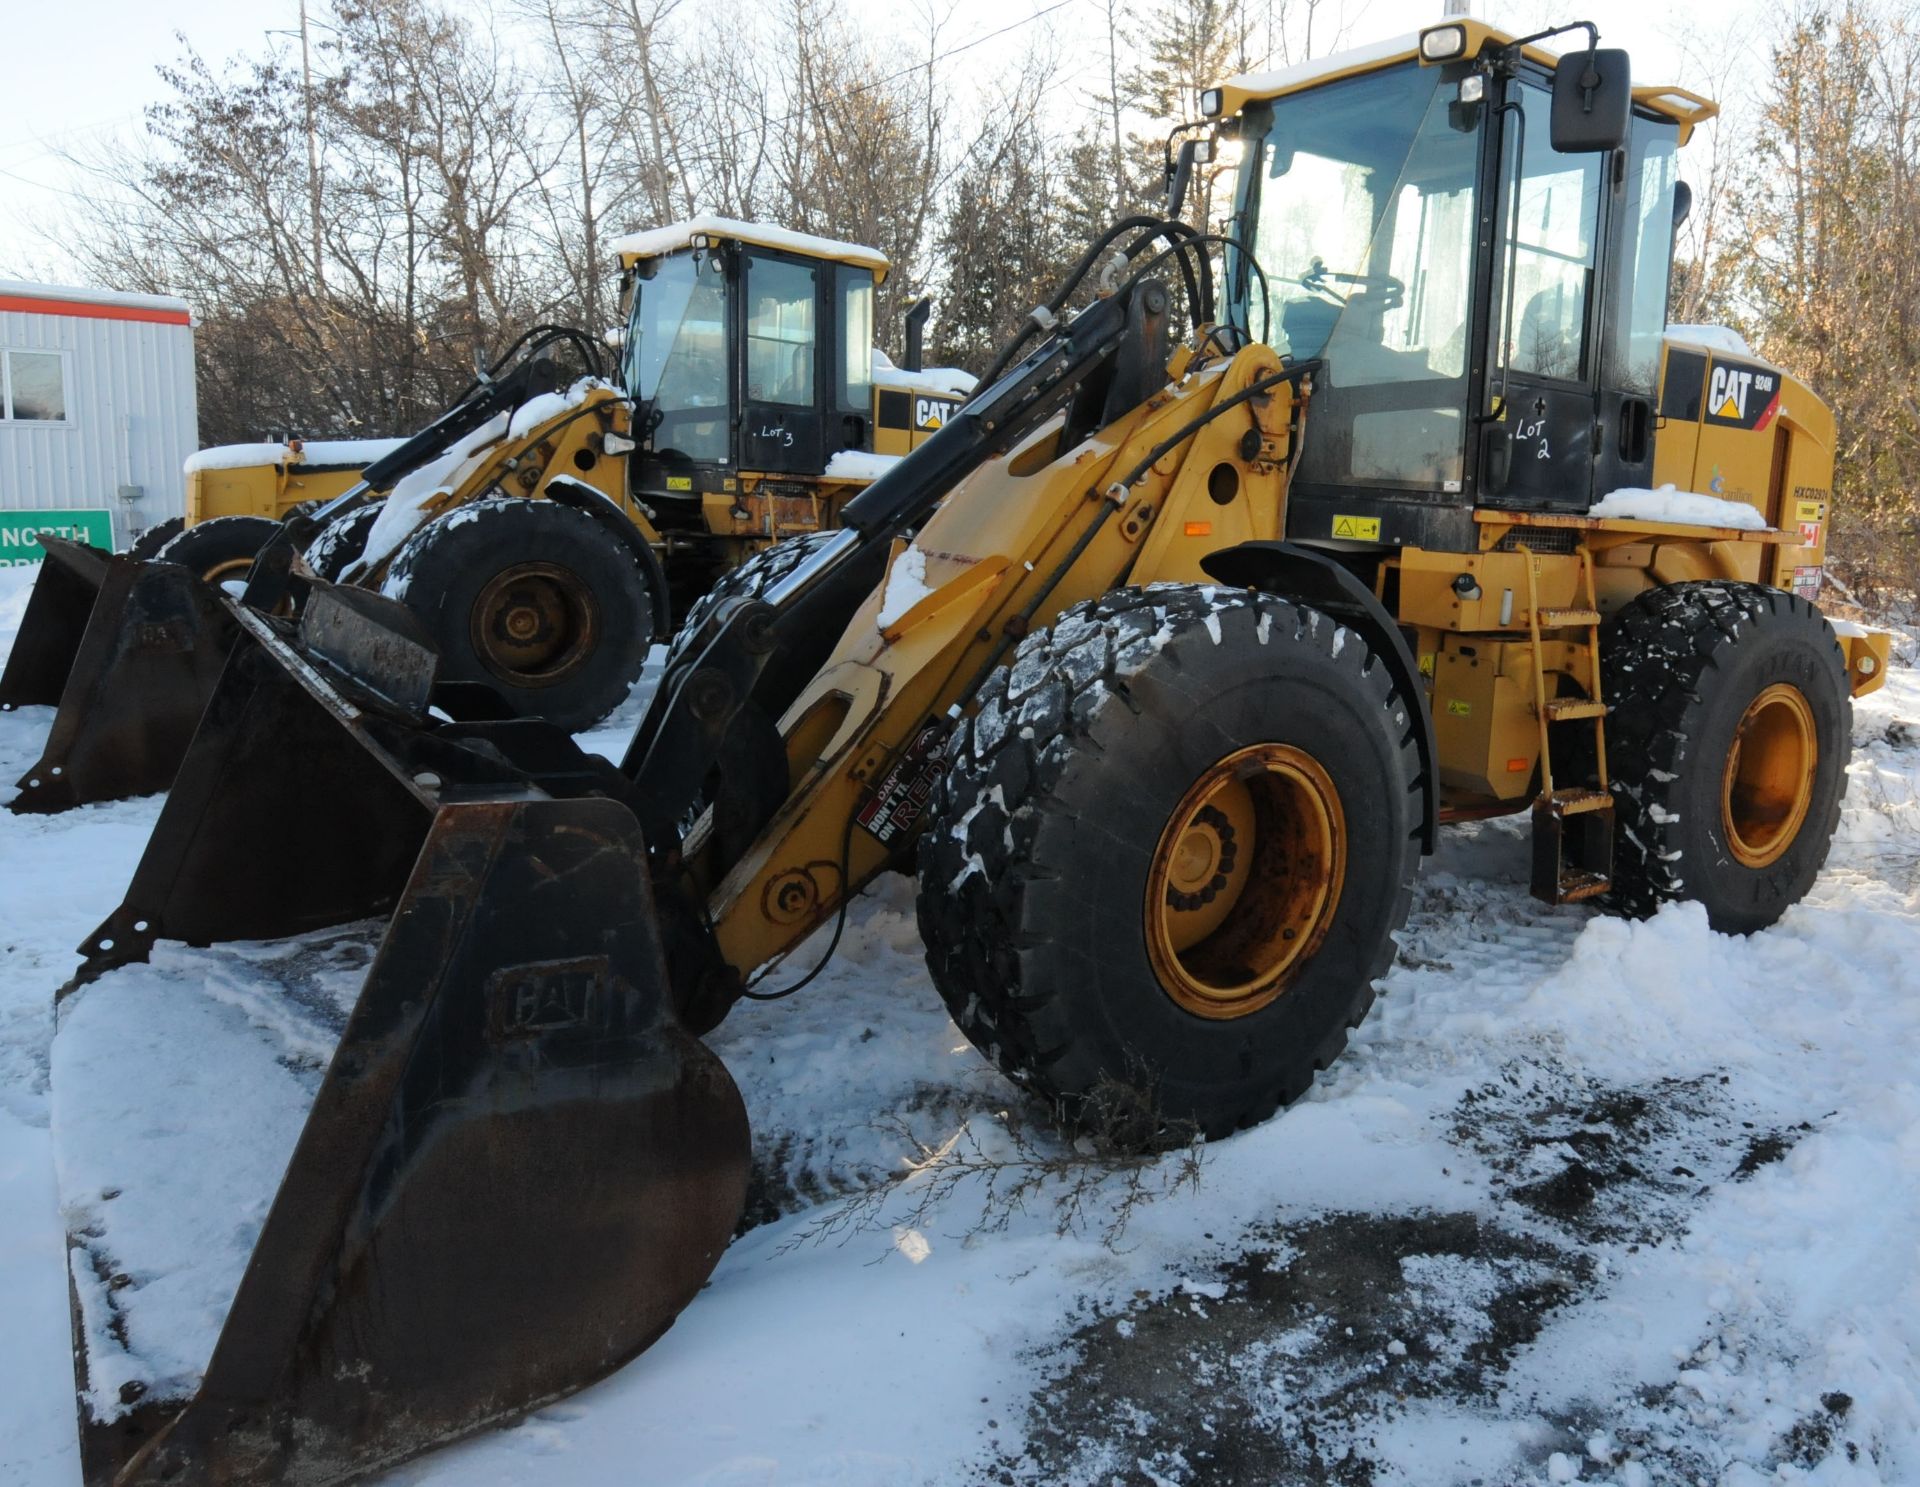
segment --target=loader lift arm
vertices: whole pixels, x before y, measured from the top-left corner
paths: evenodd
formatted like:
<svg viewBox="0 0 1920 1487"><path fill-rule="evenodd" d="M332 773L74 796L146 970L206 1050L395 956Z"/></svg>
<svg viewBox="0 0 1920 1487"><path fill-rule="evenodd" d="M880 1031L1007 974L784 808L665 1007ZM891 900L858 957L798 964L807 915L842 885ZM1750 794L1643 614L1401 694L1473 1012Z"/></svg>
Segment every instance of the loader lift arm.
<svg viewBox="0 0 1920 1487"><path fill-rule="evenodd" d="M261 612L272 612L290 596L293 561L329 522L346 515L443 454L497 416L561 385L557 364L548 353L556 346L571 346L580 357L587 376L604 376L604 360L591 338L577 328L541 324L522 334L491 366L481 371L449 408L399 446L366 467L358 483L312 512L289 516L259 554L249 574L242 602Z"/></svg>

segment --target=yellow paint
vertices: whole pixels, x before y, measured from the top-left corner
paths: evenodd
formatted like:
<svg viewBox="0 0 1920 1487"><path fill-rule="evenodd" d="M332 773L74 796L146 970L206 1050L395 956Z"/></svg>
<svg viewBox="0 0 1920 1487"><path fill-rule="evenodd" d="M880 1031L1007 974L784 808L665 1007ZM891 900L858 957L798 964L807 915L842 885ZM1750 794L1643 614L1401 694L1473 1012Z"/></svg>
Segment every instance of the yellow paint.
<svg viewBox="0 0 1920 1487"><path fill-rule="evenodd" d="M1344 63L1339 53L1326 59L1316 68L1289 69L1282 74L1241 74L1220 84L1223 117L1239 113L1247 104L1314 90L1346 78L1413 64L1426 65L1419 56L1417 42L1384 55L1363 57ZM1679 124L1679 142L1684 145L1694 127L1719 113L1718 105L1700 95L1673 85L1636 86L1632 91L1635 102ZM1485 52L1509 46L1517 36L1475 19L1456 21L1466 29L1466 46L1462 55L1447 62L1477 59ZM1531 43L1522 50L1528 59L1551 69L1559 56Z"/></svg>

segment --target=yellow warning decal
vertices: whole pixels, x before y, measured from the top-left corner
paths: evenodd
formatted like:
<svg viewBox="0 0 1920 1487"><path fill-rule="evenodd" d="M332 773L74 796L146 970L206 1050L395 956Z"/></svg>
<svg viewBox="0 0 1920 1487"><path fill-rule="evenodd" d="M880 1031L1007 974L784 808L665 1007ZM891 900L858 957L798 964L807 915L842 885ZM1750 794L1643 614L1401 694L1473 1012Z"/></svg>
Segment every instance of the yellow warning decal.
<svg viewBox="0 0 1920 1487"><path fill-rule="evenodd" d="M1802 500L1795 503L1795 518L1797 522L1815 522L1821 520L1823 516L1823 503L1815 501L1808 501Z"/></svg>
<svg viewBox="0 0 1920 1487"><path fill-rule="evenodd" d="M1364 517L1352 515L1336 515L1333 520L1331 535L1335 538L1363 541L1378 541L1380 533L1380 519L1376 517Z"/></svg>
<svg viewBox="0 0 1920 1487"><path fill-rule="evenodd" d="M692 480L690 476L668 476L666 480L667 489L675 491L692 491Z"/></svg>
<svg viewBox="0 0 1920 1487"><path fill-rule="evenodd" d="M1436 653L1424 653L1419 658L1418 665L1420 674L1430 678L1435 675Z"/></svg>
<svg viewBox="0 0 1920 1487"><path fill-rule="evenodd" d="M1456 699L1450 699L1447 703L1447 711L1450 715L1464 717L1471 715L1471 704L1467 701Z"/></svg>

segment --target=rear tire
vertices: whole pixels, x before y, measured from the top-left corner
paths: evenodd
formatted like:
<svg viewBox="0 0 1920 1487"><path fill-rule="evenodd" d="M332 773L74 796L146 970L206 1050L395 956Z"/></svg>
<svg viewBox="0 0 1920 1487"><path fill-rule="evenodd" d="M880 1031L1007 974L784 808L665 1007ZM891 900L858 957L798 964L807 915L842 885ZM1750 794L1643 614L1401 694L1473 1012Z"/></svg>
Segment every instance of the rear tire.
<svg viewBox="0 0 1920 1487"><path fill-rule="evenodd" d="M1602 682L1612 711L1608 726L1608 762L1616 814L1613 907L1640 918L1673 900L1698 900L1718 932L1746 934L1767 927L1807 892L1826 859L1845 789L1851 742L1851 702L1842 647L1817 608L1787 592L1762 585L1716 581L1669 585L1640 594L1611 619L1602 638Z"/></svg>
<svg viewBox="0 0 1920 1487"><path fill-rule="evenodd" d="M552 500L495 496L458 507L422 526L397 550L381 590L419 614L439 648L443 678L484 683L498 691L517 715L545 718L572 732L597 724L626 698L640 674L652 638L654 609L646 575L636 555L590 515Z"/></svg>
<svg viewBox="0 0 1920 1487"><path fill-rule="evenodd" d="M368 536L382 509L380 502L372 502L328 523L315 538L304 554L307 564L320 579L337 584L347 568L358 561L364 551Z"/></svg>
<svg viewBox="0 0 1920 1487"><path fill-rule="evenodd" d="M254 559L269 540L282 530L282 524L271 518L247 515L218 517L188 526L158 550L158 559L185 566L209 584L238 598Z"/></svg>
<svg viewBox="0 0 1920 1487"><path fill-rule="evenodd" d="M1049 1098L1070 1119L1145 1095L1163 1118L1217 1137L1263 1119L1304 1092L1367 1012L1409 907L1423 817L1416 736L1408 705L1360 636L1317 611L1263 594L1162 584L1077 605L1027 641L980 690L977 713L956 732L920 847L918 916L932 976L957 1024L1008 1076Z"/></svg>

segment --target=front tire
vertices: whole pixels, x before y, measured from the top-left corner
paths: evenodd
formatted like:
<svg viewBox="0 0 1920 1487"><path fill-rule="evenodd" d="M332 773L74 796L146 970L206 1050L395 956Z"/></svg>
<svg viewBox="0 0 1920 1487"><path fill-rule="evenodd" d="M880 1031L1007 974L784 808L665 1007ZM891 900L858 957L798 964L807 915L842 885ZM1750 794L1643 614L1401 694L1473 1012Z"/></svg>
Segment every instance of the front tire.
<svg viewBox="0 0 1920 1487"><path fill-rule="evenodd" d="M389 565L381 591L421 616L440 651L442 677L484 683L499 693L517 715L547 719L572 732L597 724L626 698L639 676L651 642L655 614L647 576L638 558L592 516L549 499L493 497L462 505L432 520L407 539Z"/></svg>
<svg viewBox="0 0 1920 1487"><path fill-rule="evenodd" d="M246 577L260 550L281 530L281 523L268 517L238 515L212 518L186 527L154 554L160 560L186 566L205 582L237 598L244 589Z"/></svg>
<svg viewBox="0 0 1920 1487"><path fill-rule="evenodd" d="M1011 1077L1054 1101L1067 1117L1099 1104L1109 1081L1150 1097L1162 1118L1220 1137L1299 1097L1338 1054L1369 1007L1409 907L1423 813L1416 736L1408 705L1361 637L1318 611L1265 595L1182 584L1116 592L1066 611L1050 631L1034 633L980 691L978 712L958 730L920 849L919 921L933 978L960 1028Z"/></svg>
<svg viewBox="0 0 1920 1487"><path fill-rule="evenodd" d="M701 625L721 602L738 597L757 598L809 559L837 534L830 529L796 535L761 549L736 566L721 574L707 591L688 605L684 619L669 644L664 670L671 672L685 657L687 647Z"/></svg>
<svg viewBox="0 0 1920 1487"><path fill-rule="evenodd" d="M1669 901L1702 902L1714 930L1745 935L1770 925L1807 892L1825 861L1844 795L1851 742L1851 701L1842 649L1817 608L1782 590L1746 583L1709 581L1670 585L1639 594L1612 619L1602 637L1602 676L1609 705L1608 760L1616 817L1613 906L1639 918Z"/></svg>
<svg viewBox="0 0 1920 1487"><path fill-rule="evenodd" d="M371 502L329 522L314 539L305 553L307 563L317 577L330 583L339 583L348 568L360 559L372 528L383 508L380 502Z"/></svg>

